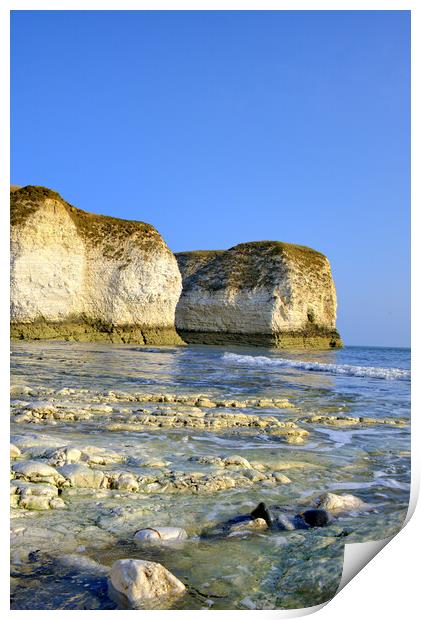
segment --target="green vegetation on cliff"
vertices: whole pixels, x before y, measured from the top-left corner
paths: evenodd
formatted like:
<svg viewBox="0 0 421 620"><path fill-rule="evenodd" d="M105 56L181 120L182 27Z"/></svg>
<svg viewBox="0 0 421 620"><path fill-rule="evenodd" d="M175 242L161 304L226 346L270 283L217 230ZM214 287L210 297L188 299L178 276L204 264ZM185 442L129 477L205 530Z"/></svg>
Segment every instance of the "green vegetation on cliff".
<svg viewBox="0 0 421 620"><path fill-rule="evenodd" d="M59 202L68 212L77 229L79 234L93 245L102 245L103 254L109 258L119 258L121 253L120 241L130 238L138 247L144 248L155 244L161 247L167 247L157 230L151 225L140 221L128 220L86 212L73 206L62 198L60 194L48 188L40 186L27 186L11 191L11 226L23 225L28 218L36 212L47 199Z"/></svg>

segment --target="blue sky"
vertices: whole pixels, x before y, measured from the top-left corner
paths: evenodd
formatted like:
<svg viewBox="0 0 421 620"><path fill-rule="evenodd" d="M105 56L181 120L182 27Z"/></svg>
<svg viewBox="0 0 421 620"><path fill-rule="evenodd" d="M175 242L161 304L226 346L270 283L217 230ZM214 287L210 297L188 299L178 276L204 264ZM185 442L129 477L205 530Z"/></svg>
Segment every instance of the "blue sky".
<svg viewBox="0 0 421 620"><path fill-rule="evenodd" d="M12 12L11 73L11 153L12 183L44 185L59 191L66 200L84 210L150 222L159 230L173 251L227 248L244 241L274 239L311 246L326 254L331 262L338 293L338 326L346 344L409 346L410 165L410 13L406 11L37 11Z"/></svg>

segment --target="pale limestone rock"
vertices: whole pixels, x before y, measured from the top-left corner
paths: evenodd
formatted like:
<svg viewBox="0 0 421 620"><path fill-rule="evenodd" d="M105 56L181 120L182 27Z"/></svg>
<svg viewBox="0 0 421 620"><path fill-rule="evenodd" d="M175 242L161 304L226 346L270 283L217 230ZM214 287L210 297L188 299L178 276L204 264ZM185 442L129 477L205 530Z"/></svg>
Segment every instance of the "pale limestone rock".
<svg viewBox="0 0 421 620"><path fill-rule="evenodd" d="M287 435L285 438L286 443L293 445L300 445L306 442L305 441L303 437L304 436L298 435Z"/></svg>
<svg viewBox="0 0 421 620"><path fill-rule="evenodd" d="M10 491L11 493L12 505L29 510L47 510L50 508L62 507L60 506L65 503L58 497L58 489L54 485L27 482L20 480L12 480Z"/></svg>
<svg viewBox="0 0 421 620"><path fill-rule="evenodd" d="M12 385L10 388L10 393L11 397L21 396L25 396L29 394L31 392L31 388L27 386L21 385Z"/></svg>
<svg viewBox="0 0 421 620"><path fill-rule="evenodd" d="M83 340L99 340L164 344L182 343L174 328L175 307L181 292L181 277L175 258L157 231L149 224L96 215L79 210L65 202L56 192L40 187L26 186L11 194L11 332L13 337L34 338L48 338L67 337Z"/></svg>
<svg viewBox="0 0 421 620"><path fill-rule="evenodd" d="M101 488L106 480L104 473L102 471L93 469L84 464L69 464L60 468L60 473L73 487L88 488Z"/></svg>
<svg viewBox="0 0 421 620"><path fill-rule="evenodd" d="M279 472L274 472L272 475L275 480L280 483L285 484L290 484L291 482L290 478L289 478L285 475Z"/></svg>
<svg viewBox="0 0 421 620"><path fill-rule="evenodd" d="M58 490L56 486L49 484L36 483L26 482L22 480L11 480L10 491L23 497L34 496L43 496L52 499L58 496Z"/></svg>
<svg viewBox="0 0 421 620"><path fill-rule="evenodd" d="M232 466L230 465L238 466L242 467L246 469L250 469L252 468L249 461L243 457L239 455L231 455L233 456L226 457L224 460L224 464L227 466Z"/></svg>
<svg viewBox="0 0 421 620"><path fill-rule="evenodd" d="M380 418L360 417L323 415L314 415L307 418L303 418L301 421L308 423L325 425L342 426L352 426L361 425L365 426L380 425L392 425L405 426L409 425L409 420L405 418L397 419L399 418Z"/></svg>
<svg viewBox="0 0 421 620"><path fill-rule="evenodd" d="M196 401L195 405L199 407L209 408L213 408L216 407L216 403L205 397L201 397Z"/></svg>
<svg viewBox="0 0 421 620"><path fill-rule="evenodd" d="M27 423L30 421L31 421L32 417L29 413L23 413L21 414L15 415L14 419L13 421L18 424L22 424Z"/></svg>
<svg viewBox="0 0 421 620"><path fill-rule="evenodd" d="M66 503L61 498L57 497L50 500L49 504L51 509L61 509L66 507Z"/></svg>
<svg viewBox="0 0 421 620"><path fill-rule="evenodd" d="M314 505L317 508L326 510L332 512L337 512L357 510L365 507L365 503L357 497L350 494L339 495L328 492L325 493L315 500Z"/></svg>
<svg viewBox="0 0 421 620"><path fill-rule="evenodd" d="M49 464L55 466L62 466L66 464L74 464L79 462L83 453L78 449L74 447L68 446L64 446L64 447L56 449L46 451L45 455L49 460Z"/></svg>
<svg viewBox="0 0 421 620"><path fill-rule="evenodd" d="M244 471L244 476L253 483L264 481L268 478L267 477L263 472L252 469Z"/></svg>
<svg viewBox="0 0 421 620"><path fill-rule="evenodd" d="M183 280L183 291L176 310L176 327L187 342L223 343L269 345L282 347L295 346L326 348L342 345L335 327L336 319L336 293L328 259L320 253L305 247L272 241L241 243L229 250L188 252L176 254Z"/></svg>
<svg viewBox="0 0 421 620"><path fill-rule="evenodd" d="M184 584L164 567L158 563L148 561L128 559L123 559L115 562L111 568L110 581L113 588L119 593L126 597L131 606L135 606L145 600L154 599L162 597L175 596L183 594L185 590Z"/></svg>
<svg viewBox="0 0 421 620"><path fill-rule="evenodd" d="M135 541L140 542L152 542L157 543L164 542L179 542L187 539L187 533L183 528L177 527L163 527L159 526L159 527L140 529L134 536Z"/></svg>
<svg viewBox="0 0 421 620"><path fill-rule="evenodd" d="M31 496L26 496L21 499L19 503L19 507L30 510L48 510L50 507L50 500L45 496L35 496L29 495Z"/></svg>
<svg viewBox="0 0 421 620"><path fill-rule="evenodd" d="M260 531L266 530L268 527L267 522L262 518L257 518L257 519L246 521L241 522L230 527L229 534L230 535L246 534L251 532Z"/></svg>
<svg viewBox="0 0 421 620"><path fill-rule="evenodd" d="M139 491L139 484L134 475L130 473L121 473L118 477L113 483L113 487L119 490L123 490L133 492Z"/></svg>
<svg viewBox="0 0 421 620"><path fill-rule="evenodd" d="M82 453L81 460L85 461L89 464L106 465L123 461L124 457L116 452L112 450L97 447L93 446L89 446L82 449Z"/></svg>
<svg viewBox="0 0 421 620"><path fill-rule="evenodd" d="M21 454L21 452L19 448L13 444L10 444L10 458L13 459L19 457Z"/></svg>
<svg viewBox="0 0 421 620"><path fill-rule="evenodd" d="M160 468L167 467L170 463L170 461L165 461L157 459L155 460L151 460L142 462L141 465L145 467L156 468Z"/></svg>
<svg viewBox="0 0 421 620"><path fill-rule="evenodd" d="M56 469L44 463L30 460L31 461L21 461L13 465L12 470L15 478L22 478L32 482L43 482L53 484L57 484L63 481L62 477Z"/></svg>

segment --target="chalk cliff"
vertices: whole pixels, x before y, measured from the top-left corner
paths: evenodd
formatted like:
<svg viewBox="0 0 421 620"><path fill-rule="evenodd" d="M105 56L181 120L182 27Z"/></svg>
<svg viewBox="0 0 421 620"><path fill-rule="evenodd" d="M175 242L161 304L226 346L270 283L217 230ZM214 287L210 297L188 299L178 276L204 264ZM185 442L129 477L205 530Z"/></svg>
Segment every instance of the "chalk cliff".
<svg viewBox="0 0 421 620"><path fill-rule="evenodd" d="M328 348L342 346L339 334L336 330L336 294L328 259L320 253L310 248L273 241L261 241L240 244L226 251L208 251L184 252L176 254L183 280L183 291L176 310L176 329L186 342L222 344L226 343L286 347Z"/></svg>
<svg viewBox="0 0 421 620"><path fill-rule="evenodd" d="M154 227L143 222L129 221L88 213L71 206L58 193L42 187L29 186L21 188L13 187L11 193L11 335L17 338L45 338L131 342L150 344L173 344L182 342L174 327L175 308L181 292L181 278L176 259Z"/></svg>

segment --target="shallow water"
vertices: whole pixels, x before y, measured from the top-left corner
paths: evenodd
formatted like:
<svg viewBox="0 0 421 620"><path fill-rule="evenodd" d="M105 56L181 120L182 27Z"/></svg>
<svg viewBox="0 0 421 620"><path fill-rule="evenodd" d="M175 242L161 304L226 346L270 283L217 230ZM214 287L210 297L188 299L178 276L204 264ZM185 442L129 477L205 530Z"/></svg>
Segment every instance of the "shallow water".
<svg viewBox="0 0 421 620"><path fill-rule="evenodd" d="M270 467L279 462L289 463L290 468L282 471L292 480L290 484L274 483L274 479L212 492L187 490L170 493L162 482L136 493L105 489L62 489L67 509L41 511L17 509L12 510L12 609L111 609L119 606L108 595L106 577L92 570L68 565L61 556L74 552L108 566L124 556L159 561L187 584L187 593L177 600L161 602L158 607L178 609L289 608L315 605L333 596L341 578L343 543L379 539L397 532L405 518L410 488L410 425L379 424L340 426L305 421L309 416L318 415L408 420L410 403L410 352L406 349L349 347L345 349L319 352L194 346L153 348L85 343L25 342L12 344L12 386L28 386L32 390L12 397L11 440L22 449L22 459L44 459L45 448L69 445L78 447L95 446L118 452L123 461L96 467L110 473L118 471L169 478L178 472L215 475L215 465L195 462L194 457L225 457L237 454ZM198 428L144 427L133 430L106 430L110 423L123 423L140 409L151 413L158 409L182 410L181 405L134 402L128 396L140 392L160 394L203 394L212 399L287 398L295 408L252 407L226 410L292 421L310 433L301 445L287 444L284 437L256 428L202 429ZM324 491L355 494L369 506L363 511L338 515L331 527L295 532L266 531L245 536L213 535L219 523L249 512L260 500L293 514L306 508ZM181 547L138 547L133 541L134 532L143 527L168 525L184 526L190 538ZM64 411L89 410L93 414L86 420L33 419L16 424L14 414L47 402ZM117 401L107 397L108 389L121 392ZM154 460L167 462L157 468L144 465ZM110 410L99 411L105 403Z"/></svg>

